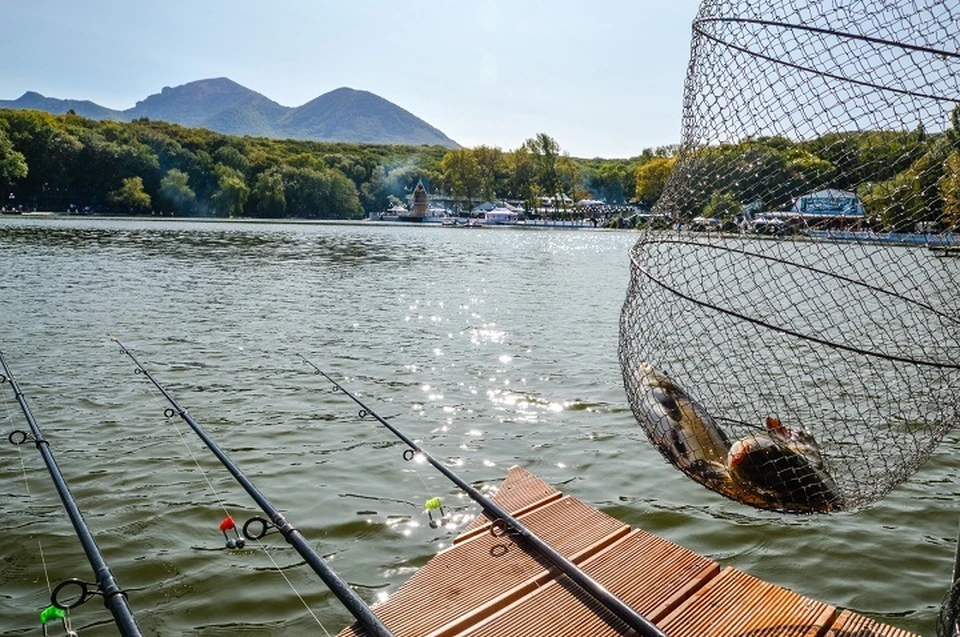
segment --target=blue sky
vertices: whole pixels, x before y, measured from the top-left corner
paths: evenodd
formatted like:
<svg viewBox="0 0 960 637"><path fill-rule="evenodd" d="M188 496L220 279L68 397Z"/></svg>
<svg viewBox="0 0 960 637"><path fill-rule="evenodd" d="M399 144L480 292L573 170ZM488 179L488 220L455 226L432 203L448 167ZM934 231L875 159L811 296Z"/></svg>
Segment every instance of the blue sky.
<svg viewBox="0 0 960 637"><path fill-rule="evenodd" d="M473 0L469 2L430 0L276 0L256 3L243 0L170 0L163 2L9 0L0 4L0 31L5 52L0 82L0 99L15 99L29 89L58 98L88 99L110 108L125 109L162 88L210 77L227 77L284 105L297 106L340 86L371 91L419 116L465 146L490 145L511 150L540 131L549 134L572 156L630 157L649 147L679 142L683 80L689 56L690 24L697 11L697 0L652 1L648 0Z"/></svg>

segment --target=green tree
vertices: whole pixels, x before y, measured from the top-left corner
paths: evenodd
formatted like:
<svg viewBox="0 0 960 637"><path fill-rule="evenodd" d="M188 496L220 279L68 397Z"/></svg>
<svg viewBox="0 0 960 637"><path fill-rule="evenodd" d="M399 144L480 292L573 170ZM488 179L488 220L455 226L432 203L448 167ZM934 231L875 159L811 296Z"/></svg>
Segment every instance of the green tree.
<svg viewBox="0 0 960 637"><path fill-rule="evenodd" d="M244 154L233 145L224 145L217 149L213 155L214 159L219 163L232 168L241 173L246 173L250 168L250 162Z"/></svg>
<svg viewBox="0 0 960 637"><path fill-rule="evenodd" d="M277 169L271 169L261 173L254 183L252 195L255 202L257 212L260 216L274 218L283 216L286 212L286 198L284 188L283 177Z"/></svg>
<svg viewBox="0 0 960 637"><path fill-rule="evenodd" d="M476 156L468 149L457 149L448 152L441 161L442 180L447 190L455 198L465 201L466 209L470 210L473 206L476 197L479 193L481 185L480 172Z"/></svg>
<svg viewBox="0 0 960 637"><path fill-rule="evenodd" d="M76 137L65 129L62 122L50 114L24 110L4 111L7 128L7 134L16 151L21 153L28 167L28 173L19 179L18 188L22 194L19 198L22 202L32 200L35 206L49 208L61 204L59 197L70 191L79 165L77 161L83 146Z"/></svg>
<svg viewBox="0 0 960 637"><path fill-rule="evenodd" d="M525 209L530 213L538 207L538 188L536 184L536 167L529 149L525 145L507 154L506 159L506 196L523 201Z"/></svg>
<svg viewBox="0 0 960 637"><path fill-rule="evenodd" d="M28 175L28 165L23 154L15 150L13 144L7 135L5 127L0 121L0 202L4 202L8 190L13 188L15 183Z"/></svg>
<svg viewBox="0 0 960 637"><path fill-rule="evenodd" d="M943 210L944 226L953 231L960 229L960 152L954 151L947 159L944 166L944 173L938 182L938 186L943 203Z"/></svg>
<svg viewBox="0 0 960 637"><path fill-rule="evenodd" d="M939 221L944 213L944 200L941 195L944 187L942 180L949 166L948 161L952 148L946 137L941 137L928 146L928 150L907 168L885 181L864 185L859 191L868 215L873 221L892 231L913 232L919 223ZM950 181L948 177L946 182L948 190Z"/></svg>
<svg viewBox="0 0 960 637"><path fill-rule="evenodd" d="M325 199L321 208L322 216L329 218L353 219L362 218L363 212L356 187L352 181L340 171L327 169L323 173L325 188Z"/></svg>
<svg viewBox="0 0 960 637"><path fill-rule="evenodd" d="M944 162L944 173L938 181L939 194L943 202L943 214L945 226L954 231L960 229L960 103L953 108L951 115L952 128L947 132L947 138L952 151Z"/></svg>
<svg viewBox="0 0 960 637"><path fill-rule="evenodd" d="M612 204L623 203L635 193L635 174L630 170L625 162L619 161L605 161L597 167L587 171L585 177L586 187L593 193L593 197L604 200Z"/></svg>
<svg viewBox="0 0 960 637"><path fill-rule="evenodd" d="M960 151L960 104L957 104L952 110L950 115L951 127L947 132L948 139L950 142L954 150Z"/></svg>
<svg viewBox="0 0 960 637"><path fill-rule="evenodd" d="M161 181L158 193L160 200L170 206L175 213L186 214L191 213L196 199L196 195L189 185L189 174L177 169L169 169Z"/></svg>
<svg viewBox="0 0 960 637"><path fill-rule="evenodd" d="M787 154L786 168L792 179L794 186L787 196L791 198L826 188L836 180L838 172L833 164L805 150L798 149Z"/></svg>
<svg viewBox="0 0 960 637"><path fill-rule="evenodd" d="M391 205L391 196L401 201L424 175L421 169L416 162L407 160L402 161L391 158L386 165L377 166L372 172L372 177L370 181L362 186L362 195L368 210L384 210ZM432 180L428 177L427 184Z"/></svg>
<svg viewBox="0 0 960 637"><path fill-rule="evenodd" d="M497 199L498 189L504 180L505 168L503 153L501 148L480 146L472 150L476 163L477 169L478 191L481 198L487 201Z"/></svg>
<svg viewBox="0 0 960 637"><path fill-rule="evenodd" d="M866 184L861 188L859 193L869 218L872 222L892 231L900 231L909 230L911 217L907 203L911 195L912 187L908 180L901 176L885 181L872 184Z"/></svg>
<svg viewBox="0 0 960 637"><path fill-rule="evenodd" d="M144 191L143 180L139 177L129 177L122 181L120 188L109 193L106 199L116 212L121 212L142 213L150 210L151 206L151 197Z"/></svg>
<svg viewBox="0 0 960 637"><path fill-rule="evenodd" d="M735 195L726 192L714 191L703 211L703 216L710 218L716 218L728 225L734 224L742 209L742 205Z"/></svg>
<svg viewBox="0 0 960 637"><path fill-rule="evenodd" d="M250 194L250 190L246 183L242 174L238 170L222 164L218 164L215 169L218 177L218 189L211 199L215 211L219 214L225 216L241 216Z"/></svg>
<svg viewBox="0 0 960 637"><path fill-rule="evenodd" d="M287 205L287 212L293 216L307 218L360 218L363 213L356 188L351 180L338 171L330 170L323 167L319 169L286 167L283 172L284 193Z"/></svg>
<svg viewBox="0 0 960 637"><path fill-rule="evenodd" d="M560 194L565 195L574 195L570 197L576 201L575 190L585 191L581 185L583 181L579 167L566 153L557 158L556 167L557 178L560 185L559 190ZM560 199L560 205L565 208L566 204L565 200L562 196Z"/></svg>
<svg viewBox="0 0 960 637"><path fill-rule="evenodd" d="M554 198L556 212L561 192L561 181L558 166L561 150L557 141L545 133L539 133L534 137L527 140L524 145L530 153L536 170L536 179L541 193Z"/></svg>

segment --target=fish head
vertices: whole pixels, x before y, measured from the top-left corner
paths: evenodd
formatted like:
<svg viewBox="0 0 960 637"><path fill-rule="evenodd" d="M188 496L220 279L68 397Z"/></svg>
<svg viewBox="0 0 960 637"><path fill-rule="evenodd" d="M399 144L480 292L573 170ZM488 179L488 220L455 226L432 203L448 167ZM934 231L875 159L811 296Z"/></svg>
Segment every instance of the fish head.
<svg viewBox="0 0 960 637"><path fill-rule="evenodd" d="M666 384L671 384L668 377L657 369L647 361L642 361L638 366L636 371L635 378L640 386L646 388L660 387Z"/></svg>
<svg viewBox="0 0 960 637"><path fill-rule="evenodd" d="M731 478L751 503L760 507L805 513L841 509L843 502L839 490L833 478L808 456L801 452L796 442L788 444L776 435L753 434L733 443L727 456L727 467Z"/></svg>

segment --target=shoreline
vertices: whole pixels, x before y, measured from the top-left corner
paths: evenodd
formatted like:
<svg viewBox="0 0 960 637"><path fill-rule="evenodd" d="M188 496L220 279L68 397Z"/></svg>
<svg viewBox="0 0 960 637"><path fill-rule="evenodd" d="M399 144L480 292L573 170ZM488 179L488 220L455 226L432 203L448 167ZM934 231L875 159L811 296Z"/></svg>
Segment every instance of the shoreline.
<svg viewBox="0 0 960 637"><path fill-rule="evenodd" d="M245 217L239 218L171 216L80 215L41 211L12 214L8 213L0 214L0 219L11 218L102 221L106 220L125 221L164 222L235 223L257 225L275 224L280 225L315 225L436 228L455 229L464 229L464 226L450 227L437 222L417 222L392 220L352 219L319 219L285 218L278 219ZM551 222L522 222L514 224L480 224L481 228L513 229L609 231L637 231L633 229L621 228L608 228L570 222Z"/></svg>
<svg viewBox="0 0 960 637"><path fill-rule="evenodd" d="M156 216L75 215L40 211L14 214L6 213L0 214L0 219L13 218L60 221L67 220L144 222L192 222L210 224L282 225L378 227L403 227L447 229L483 229L609 232L623 232L639 234L645 230L634 228L610 228L570 222L520 222L513 224L484 224L470 227L462 225L450 226L435 222L416 222L392 220L353 219L241 218ZM958 245L953 233L934 234L818 231L781 236L724 232L695 232L687 230L679 231L666 229L655 232L672 234L685 237L697 237L705 240L718 239L748 239L766 241L785 241L818 242L840 244L895 246L917 248L939 249L946 254L939 256L955 256L953 252L942 250Z"/></svg>

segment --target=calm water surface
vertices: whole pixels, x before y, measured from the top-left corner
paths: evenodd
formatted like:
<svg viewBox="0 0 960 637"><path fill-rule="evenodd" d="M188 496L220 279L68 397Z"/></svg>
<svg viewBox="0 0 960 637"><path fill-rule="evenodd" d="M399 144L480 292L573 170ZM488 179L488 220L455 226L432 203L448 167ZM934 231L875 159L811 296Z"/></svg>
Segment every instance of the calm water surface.
<svg viewBox="0 0 960 637"><path fill-rule="evenodd" d="M469 481L493 489L515 463L603 511L729 565L831 604L848 607L925 635L933 634L937 609L950 577L958 522L955 438L950 436L918 474L878 504L858 512L799 518L758 512L710 493L671 468L647 442L627 406L617 361L618 319L629 276L628 251L637 236L630 233L309 225L289 225L0 218L0 342L95 536L147 635L333 634L353 619L278 535L266 538L267 550L226 551L218 527L225 509L240 521L261 512L181 422L163 418L164 402L106 335L115 333L167 387L264 493L370 603L389 595L452 539L479 510L429 467L402 461L403 447L312 374L299 358L302 353L335 376ZM0 635L39 634L37 613L48 602L48 582L93 577L38 452L0 444ZM81 635L117 635L108 613L95 601L72 612ZM7 385L0 398L3 434L27 427ZM429 529L422 502L440 496L455 522L445 529Z"/></svg>

